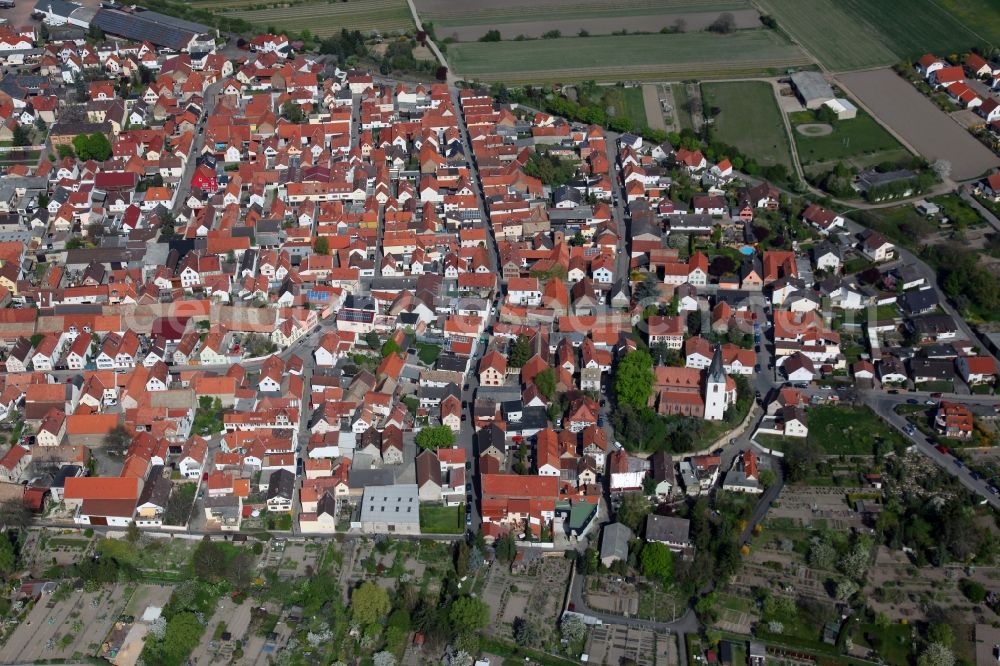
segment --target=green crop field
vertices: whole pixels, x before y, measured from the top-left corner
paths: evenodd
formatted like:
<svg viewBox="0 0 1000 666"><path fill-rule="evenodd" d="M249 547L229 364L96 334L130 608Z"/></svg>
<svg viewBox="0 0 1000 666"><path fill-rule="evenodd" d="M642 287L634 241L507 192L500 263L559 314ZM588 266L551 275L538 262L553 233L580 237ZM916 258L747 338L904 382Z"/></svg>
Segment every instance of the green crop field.
<svg viewBox="0 0 1000 666"><path fill-rule="evenodd" d="M967 52L971 47L979 45L982 39L933 0L907 0L903 5L893 2L865 0L840 0L840 5L856 18L879 31L888 47L901 59L914 59L927 52L934 52L943 54ZM999 10L995 2L992 10L984 13L996 15Z"/></svg>
<svg viewBox="0 0 1000 666"><path fill-rule="evenodd" d="M896 160L906 157L909 153L901 144L869 115L859 110L856 118L833 122L831 133L824 135L804 135L795 127L816 122L814 114L808 111L790 114L790 120L793 125L793 134L800 161L806 171L826 171L838 161L845 161L862 168L888 160Z"/></svg>
<svg viewBox="0 0 1000 666"><path fill-rule="evenodd" d="M785 30L804 48L831 70L840 71L892 64L898 60L894 53L881 42L878 31L858 21L833 0L811 0L804 2L797 0L758 0L758 5L777 20L779 27Z"/></svg>
<svg viewBox="0 0 1000 666"><path fill-rule="evenodd" d="M272 0L204 0L193 2L194 6L250 22L263 27L272 26L277 29L297 32L307 29L314 35L325 36L340 32L342 28L366 32L377 31L384 33L408 31L414 29L412 17L405 0L353 0L349 2L309 1L291 6L281 6Z"/></svg>
<svg viewBox="0 0 1000 666"><path fill-rule="evenodd" d="M928 51L944 54L967 52L972 46L979 46L987 39L972 30L956 16L961 11L971 14L980 10L988 17L986 25L1000 29L996 8L987 9L988 0L945 0L945 4L954 3L954 13L950 13L934 0L906 0L905 4L884 0L758 0L761 9L773 15L784 30L828 68L834 71L844 71L889 65L904 59L913 59Z"/></svg>
<svg viewBox="0 0 1000 666"><path fill-rule="evenodd" d="M937 0L937 4L961 21L965 26L991 44L996 45L1000 44L1000 15L995 0Z"/></svg>
<svg viewBox="0 0 1000 666"><path fill-rule="evenodd" d="M798 48L774 32L766 30L747 30L724 36L711 33L655 34L548 39L519 42L475 42L450 44L447 55L450 64L456 72L470 79L524 83L592 79L596 80L718 78L780 72L786 69L810 64L808 57Z"/></svg>
<svg viewBox="0 0 1000 666"><path fill-rule="evenodd" d="M437 26L453 26L477 24L488 25L510 22L533 21L644 15L735 11L750 8L750 0L550 0L546 2L529 2L515 0L509 3L497 3L487 0L463 0L460 12L455 11L454 0L414 0L422 20L430 20Z"/></svg>
<svg viewBox="0 0 1000 666"><path fill-rule="evenodd" d="M736 147L747 156L753 158L760 164L766 166L781 164L792 169L791 149L781 114L776 102L771 84L764 82L747 82L706 83L702 85L702 98L706 108L716 107L720 110L712 125L712 135L720 141Z"/></svg>

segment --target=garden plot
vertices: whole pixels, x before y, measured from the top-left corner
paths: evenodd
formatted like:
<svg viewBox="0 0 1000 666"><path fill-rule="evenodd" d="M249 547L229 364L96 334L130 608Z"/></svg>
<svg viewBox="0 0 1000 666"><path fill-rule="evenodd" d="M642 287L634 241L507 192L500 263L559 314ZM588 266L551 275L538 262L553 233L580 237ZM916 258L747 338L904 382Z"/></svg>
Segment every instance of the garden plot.
<svg viewBox="0 0 1000 666"><path fill-rule="evenodd" d="M863 528L862 516L848 506L845 499L851 492L860 493L871 492L867 489L798 487L786 487L782 493L780 502L770 509L767 519L779 523L789 523L797 527L820 526L838 530Z"/></svg>
<svg viewBox="0 0 1000 666"><path fill-rule="evenodd" d="M130 587L120 584L94 592L72 591L61 600L53 601L54 596L43 597L15 630L0 650L0 663L36 663L45 660L80 660L88 656L97 656L102 642L123 611L130 595Z"/></svg>
<svg viewBox="0 0 1000 666"><path fill-rule="evenodd" d="M673 636L620 625L593 626L589 634L586 651L592 664L608 664L633 663L639 666L665 666L679 663L676 642Z"/></svg>
<svg viewBox="0 0 1000 666"><path fill-rule="evenodd" d="M639 609L639 593L635 585L619 581L618 577L606 576L588 576L586 580L585 595L585 600L588 606L595 610L616 614L633 616L637 614Z"/></svg>
<svg viewBox="0 0 1000 666"><path fill-rule="evenodd" d="M542 558L530 564L526 573L516 574L498 564L491 567L482 595L483 599L491 608L491 632L496 636L511 639L514 619L521 618L548 630L553 628L562 609L563 599L571 565L568 560L561 558Z"/></svg>
<svg viewBox="0 0 1000 666"><path fill-rule="evenodd" d="M984 604L974 604L963 595L958 586L960 580L969 578L981 584L988 590L996 590L1000 584L1000 568L978 566L971 570L957 565L941 567L917 567L901 551L892 551L885 547L878 547L875 562L870 572L865 596L873 610L886 613L893 620L906 619L910 622L926 620L925 610L937 606L949 609L956 622L974 623L978 621L995 622L999 618Z"/></svg>

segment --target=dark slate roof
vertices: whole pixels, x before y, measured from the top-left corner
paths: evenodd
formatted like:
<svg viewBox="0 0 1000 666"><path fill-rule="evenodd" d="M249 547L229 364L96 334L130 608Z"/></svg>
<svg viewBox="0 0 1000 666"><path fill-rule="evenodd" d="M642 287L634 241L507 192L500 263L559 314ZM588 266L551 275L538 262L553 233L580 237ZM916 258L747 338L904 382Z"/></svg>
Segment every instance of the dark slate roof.
<svg viewBox="0 0 1000 666"><path fill-rule="evenodd" d="M153 12L145 11L132 14L117 10L102 8L95 15L91 23L106 32L137 41L148 41L155 45L178 50L184 50L196 35L209 32L209 27L180 20Z"/></svg>

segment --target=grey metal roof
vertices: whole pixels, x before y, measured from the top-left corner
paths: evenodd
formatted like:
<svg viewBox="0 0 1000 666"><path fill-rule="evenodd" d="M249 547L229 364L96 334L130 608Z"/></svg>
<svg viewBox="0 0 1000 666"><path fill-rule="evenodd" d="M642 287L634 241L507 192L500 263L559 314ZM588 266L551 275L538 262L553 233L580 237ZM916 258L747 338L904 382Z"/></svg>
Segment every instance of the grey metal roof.
<svg viewBox="0 0 1000 666"><path fill-rule="evenodd" d="M807 101L833 99L834 95L832 87L828 84L821 73L815 72L797 72L791 75L791 81L803 99Z"/></svg>
<svg viewBox="0 0 1000 666"><path fill-rule="evenodd" d="M603 530L600 553L600 557L603 561L608 558L613 558L616 560L626 560L628 557L628 543L632 536L631 530L626 526L620 523L613 523L606 526Z"/></svg>

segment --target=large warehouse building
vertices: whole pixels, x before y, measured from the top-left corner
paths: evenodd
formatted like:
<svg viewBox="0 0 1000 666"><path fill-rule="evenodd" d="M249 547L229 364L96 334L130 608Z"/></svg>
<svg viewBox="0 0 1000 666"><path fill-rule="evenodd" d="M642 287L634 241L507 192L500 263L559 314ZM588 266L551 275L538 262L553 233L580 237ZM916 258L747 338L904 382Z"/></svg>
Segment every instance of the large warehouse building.
<svg viewBox="0 0 1000 666"><path fill-rule="evenodd" d="M139 42L147 41L157 47L182 52L214 52L217 30L208 26L140 8L113 8L103 7L96 10L65 0L39 0L34 9L34 14L41 17L48 25L71 25L85 29L96 26L108 34Z"/></svg>

